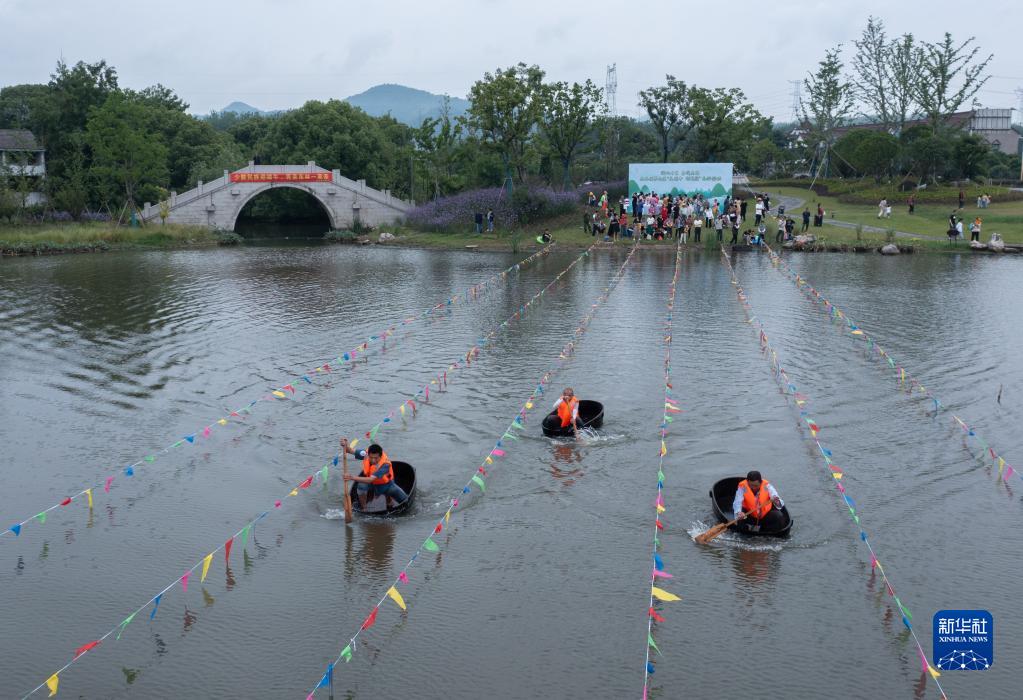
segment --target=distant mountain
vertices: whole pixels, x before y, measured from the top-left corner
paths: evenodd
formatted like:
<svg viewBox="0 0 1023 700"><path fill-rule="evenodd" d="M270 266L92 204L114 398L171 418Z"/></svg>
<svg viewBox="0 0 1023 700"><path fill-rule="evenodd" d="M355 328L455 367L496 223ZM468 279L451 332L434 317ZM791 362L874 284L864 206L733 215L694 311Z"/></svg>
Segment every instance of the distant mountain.
<svg viewBox="0 0 1023 700"><path fill-rule="evenodd" d="M240 115L251 114L265 114L266 112L240 101L234 101L221 110L223 112L232 112Z"/></svg>
<svg viewBox="0 0 1023 700"><path fill-rule="evenodd" d="M445 96L396 84L381 84L373 87L360 94L345 98L347 102L362 109L372 116L382 116L389 114L396 120L412 126L417 126L426 118L441 116ZM463 114L468 110L470 102L462 98L450 97L450 114L452 118Z"/></svg>

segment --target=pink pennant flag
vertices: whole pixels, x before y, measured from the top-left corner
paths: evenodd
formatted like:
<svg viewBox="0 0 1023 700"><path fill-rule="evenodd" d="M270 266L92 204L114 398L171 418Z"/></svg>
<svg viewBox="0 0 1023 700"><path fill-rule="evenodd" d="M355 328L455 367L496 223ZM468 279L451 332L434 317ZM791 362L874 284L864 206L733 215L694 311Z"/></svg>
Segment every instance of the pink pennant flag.
<svg viewBox="0 0 1023 700"><path fill-rule="evenodd" d="M204 428L203 433L202 433L204 438L208 438L210 436L211 432L211 428L208 426Z"/></svg>
<svg viewBox="0 0 1023 700"><path fill-rule="evenodd" d="M454 499L452 503L452 507L457 507L459 502L457 498L455 499Z"/></svg>
<svg viewBox="0 0 1023 700"><path fill-rule="evenodd" d="M878 561L874 555L871 555L871 568L874 569L878 565Z"/></svg>
<svg viewBox="0 0 1023 700"><path fill-rule="evenodd" d="M188 571L183 574L180 579L181 584L183 592L187 592L188 581L192 571Z"/></svg>
<svg viewBox="0 0 1023 700"><path fill-rule="evenodd" d="M279 500L276 500L274 506L275 504L275 508L280 508L282 504L283 503Z"/></svg>
<svg viewBox="0 0 1023 700"><path fill-rule="evenodd" d="M1003 474L1003 482L1007 482L1010 476L1014 474L1014 470L1012 466L1007 465Z"/></svg>
<svg viewBox="0 0 1023 700"><path fill-rule="evenodd" d="M928 663L926 657L922 648L918 644L918 654L920 658L921 662L921 673L926 673L928 670Z"/></svg>
<svg viewBox="0 0 1023 700"><path fill-rule="evenodd" d="M109 493L112 481L114 480L114 476L110 476L106 478L104 488L105 493Z"/></svg>
<svg viewBox="0 0 1023 700"><path fill-rule="evenodd" d="M408 579L407 575L405 571L401 571L399 575L399 581L404 584L408 584Z"/></svg>
<svg viewBox="0 0 1023 700"><path fill-rule="evenodd" d="M654 569L653 572L653 576L656 577L670 579L674 576L666 572L660 570Z"/></svg>
<svg viewBox="0 0 1023 700"><path fill-rule="evenodd" d="M283 389L289 391L293 394L295 394L295 389L293 385L292 384L288 384L283 387Z"/></svg>
<svg viewBox="0 0 1023 700"><path fill-rule="evenodd" d="M492 451L492 455L500 457L505 455L506 454L504 450L497 448Z"/></svg>

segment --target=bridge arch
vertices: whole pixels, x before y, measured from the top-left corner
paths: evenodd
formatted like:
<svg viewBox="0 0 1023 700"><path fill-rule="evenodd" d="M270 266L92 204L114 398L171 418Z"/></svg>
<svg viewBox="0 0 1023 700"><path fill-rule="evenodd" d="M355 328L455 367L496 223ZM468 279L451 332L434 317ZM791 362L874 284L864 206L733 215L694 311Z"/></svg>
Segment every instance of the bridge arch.
<svg viewBox="0 0 1023 700"><path fill-rule="evenodd" d="M275 189L288 188L304 192L317 202L325 214L331 229L339 228L333 208L320 192L311 186L294 183L271 182L252 189L243 196L239 197L234 210L231 215L229 230L234 231L239 217L247 205L261 195Z"/></svg>

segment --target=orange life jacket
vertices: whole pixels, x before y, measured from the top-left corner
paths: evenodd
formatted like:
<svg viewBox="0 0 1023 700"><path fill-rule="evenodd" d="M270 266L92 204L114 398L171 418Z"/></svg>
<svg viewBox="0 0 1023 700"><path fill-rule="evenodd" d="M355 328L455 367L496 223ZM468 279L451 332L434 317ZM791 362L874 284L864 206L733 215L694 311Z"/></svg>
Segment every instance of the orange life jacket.
<svg viewBox="0 0 1023 700"><path fill-rule="evenodd" d="M762 519L771 509L773 505L770 495L768 491L769 482L763 480L759 492L754 495L746 479L739 482L738 489L744 489L743 495L742 510L758 520Z"/></svg>
<svg viewBox="0 0 1023 700"><path fill-rule="evenodd" d="M572 422L573 414L579 402L577 398L573 397L566 402L563 398L558 406L557 413L561 421L561 428L568 427Z"/></svg>
<svg viewBox="0 0 1023 700"><path fill-rule="evenodd" d="M372 476L374 471L382 464L386 464L388 469L384 476L380 478L374 479L371 483L375 485L383 485L391 482L394 478L393 467L385 451L381 456L380 460L376 466L371 464L367 452L367 456L363 461L363 465L362 476L367 477Z"/></svg>

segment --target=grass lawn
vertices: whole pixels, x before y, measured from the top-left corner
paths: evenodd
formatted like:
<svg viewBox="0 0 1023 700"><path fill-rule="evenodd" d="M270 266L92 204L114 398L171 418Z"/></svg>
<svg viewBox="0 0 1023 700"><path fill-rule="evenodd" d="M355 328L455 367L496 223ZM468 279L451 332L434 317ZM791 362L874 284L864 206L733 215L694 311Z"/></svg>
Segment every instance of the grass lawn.
<svg viewBox="0 0 1023 700"><path fill-rule="evenodd" d="M909 215L904 205L893 206L891 219L877 219L877 206L840 203L835 197L821 196L809 190L789 187L768 187L767 192L801 199L815 212L816 202L821 202L827 214L826 222L831 219L886 229L890 227L903 232L933 236L945 239L948 217L952 210L952 206L923 203L917 204L914 215ZM958 215L964 219L964 232L968 241L969 225L977 215L981 216L983 222L981 240L986 243L992 232L998 232L1007 243L1023 243L1023 201L998 203L997 197L988 209L977 209L974 202L967 201L966 206ZM850 235L855 241L855 232L832 226L825 226L824 235L828 240L846 240ZM884 235L863 233L865 239L869 234L883 241ZM798 223L800 210L790 212ZM940 246L947 247L947 243L943 239Z"/></svg>
<svg viewBox="0 0 1023 700"><path fill-rule="evenodd" d="M163 225L151 224L145 227L133 228L105 223L72 223L68 224L52 224L0 226L0 253L11 254L25 254L55 252L68 252L117 248L178 246L215 243L217 239L213 231L205 227L176 225Z"/></svg>

